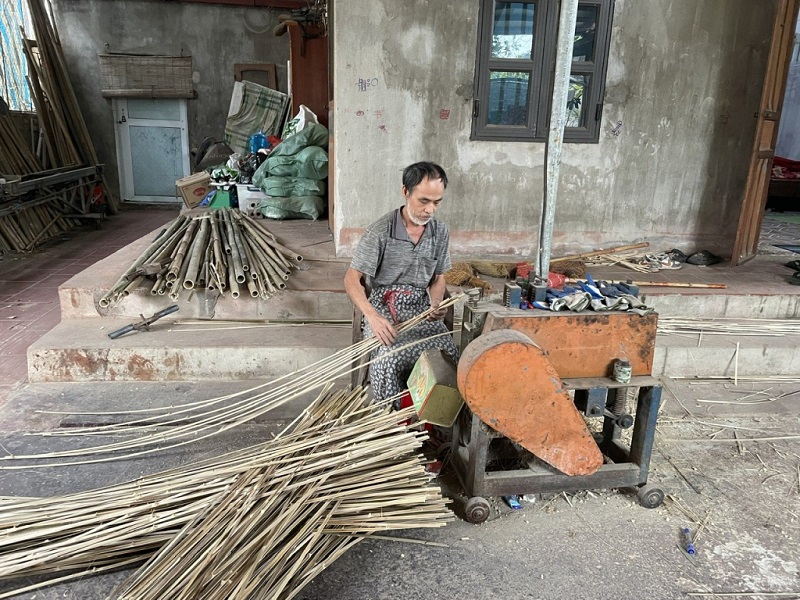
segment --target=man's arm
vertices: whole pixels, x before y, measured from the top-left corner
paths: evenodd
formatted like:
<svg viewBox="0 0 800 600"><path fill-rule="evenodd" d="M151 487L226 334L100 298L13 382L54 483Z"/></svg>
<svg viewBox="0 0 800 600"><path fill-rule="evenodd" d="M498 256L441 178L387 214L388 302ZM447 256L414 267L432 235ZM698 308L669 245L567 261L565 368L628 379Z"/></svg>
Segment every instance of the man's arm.
<svg viewBox="0 0 800 600"><path fill-rule="evenodd" d="M430 320L437 320L443 318L445 314L445 310L441 310L438 308L444 297L446 289L446 283L444 274L435 275L429 287L429 293L431 304L434 311L430 316Z"/></svg>
<svg viewBox="0 0 800 600"><path fill-rule="evenodd" d="M366 295L365 289L361 283L362 273L351 267L347 271L344 280L345 290L353 304L359 309L367 320L373 332L383 345L389 346L394 342L396 335L396 331L390 322L378 313L376 309L371 305Z"/></svg>

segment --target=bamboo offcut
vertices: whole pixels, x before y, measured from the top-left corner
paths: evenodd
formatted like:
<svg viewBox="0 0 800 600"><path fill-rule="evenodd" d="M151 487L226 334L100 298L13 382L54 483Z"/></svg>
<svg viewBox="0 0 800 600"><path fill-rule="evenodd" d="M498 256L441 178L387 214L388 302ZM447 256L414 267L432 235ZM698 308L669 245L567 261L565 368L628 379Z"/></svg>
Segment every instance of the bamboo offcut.
<svg viewBox="0 0 800 600"><path fill-rule="evenodd" d="M113 306L137 287L132 284L138 269L146 264L159 262L166 258L172 259L161 271L144 280L152 295L158 295L169 289L170 299L177 302L183 290L207 289L216 291L221 294L230 293L233 298L238 298L242 287L246 288L247 295L266 299L286 287L286 282L294 265L288 258L303 260L299 254L279 244L265 226L235 210L224 208L177 217L141 254L99 302L102 308Z"/></svg>

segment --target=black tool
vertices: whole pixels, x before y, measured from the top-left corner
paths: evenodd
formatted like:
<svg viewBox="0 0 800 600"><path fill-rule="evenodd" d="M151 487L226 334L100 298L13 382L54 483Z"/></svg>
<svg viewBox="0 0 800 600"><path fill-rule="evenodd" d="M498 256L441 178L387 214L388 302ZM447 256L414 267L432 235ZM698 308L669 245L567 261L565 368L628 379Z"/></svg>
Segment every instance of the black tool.
<svg viewBox="0 0 800 600"><path fill-rule="evenodd" d="M165 316L178 311L179 309L178 305L172 305L146 318L141 314L142 320L139 322L130 324L108 334L111 339L116 339L130 332L143 330L150 331L150 325L159 319Z"/></svg>
<svg viewBox="0 0 800 600"><path fill-rule="evenodd" d="M149 263L140 266L124 277L125 280L132 281L141 276L145 276L156 275L162 272L171 262L173 258L164 258L157 262Z"/></svg>

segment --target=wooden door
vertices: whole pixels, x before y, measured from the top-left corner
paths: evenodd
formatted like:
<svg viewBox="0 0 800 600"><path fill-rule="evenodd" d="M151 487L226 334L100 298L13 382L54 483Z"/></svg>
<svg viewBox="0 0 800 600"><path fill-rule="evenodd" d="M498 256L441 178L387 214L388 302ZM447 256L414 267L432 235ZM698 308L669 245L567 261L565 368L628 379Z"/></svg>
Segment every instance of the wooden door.
<svg viewBox="0 0 800 600"><path fill-rule="evenodd" d="M753 258L756 254L767 197L782 105L788 73L800 0L778 0L778 4L767 66L750 164L731 262L735 266Z"/></svg>

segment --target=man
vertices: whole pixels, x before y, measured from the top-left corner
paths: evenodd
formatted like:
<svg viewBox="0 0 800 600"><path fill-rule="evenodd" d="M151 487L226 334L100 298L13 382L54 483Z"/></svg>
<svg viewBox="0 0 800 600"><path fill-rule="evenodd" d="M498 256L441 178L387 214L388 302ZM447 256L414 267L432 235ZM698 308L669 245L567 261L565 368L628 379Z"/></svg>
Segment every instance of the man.
<svg viewBox="0 0 800 600"><path fill-rule="evenodd" d="M443 321L444 311L436 311L429 320L398 336L394 326L432 307L437 309L447 289L443 274L451 268L448 227L433 216L441 204L447 184L447 177L442 167L429 161L409 165L403 172L402 181L403 206L388 213L368 227L356 250L344 282L349 297L365 316L362 330L365 337L376 336L383 345L375 351L373 358L386 357L370 364L370 382L376 399L381 400L394 396L406 389L406 381L416 361L425 349L440 348L456 362L459 354L451 337L446 335L429 340L423 338L448 331ZM391 352L416 340L425 340L397 352ZM363 276L371 290L368 296L361 282Z"/></svg>

